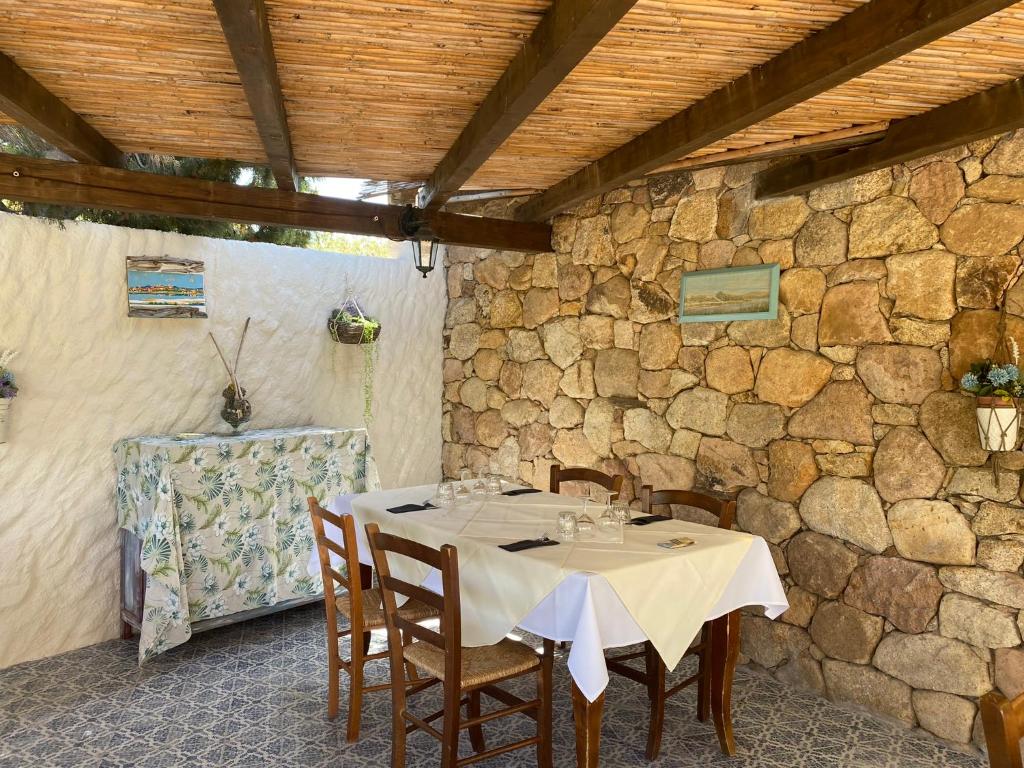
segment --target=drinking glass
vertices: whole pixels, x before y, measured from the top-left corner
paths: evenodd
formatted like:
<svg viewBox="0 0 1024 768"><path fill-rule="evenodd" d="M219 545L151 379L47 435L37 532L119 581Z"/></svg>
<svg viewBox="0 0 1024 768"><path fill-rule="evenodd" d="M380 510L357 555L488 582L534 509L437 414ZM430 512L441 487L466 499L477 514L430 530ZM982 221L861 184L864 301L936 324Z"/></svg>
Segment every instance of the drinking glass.
<svg viewBox="0 0 1024 768"><path fill-rule="evenodd" d="M575 514L569 510L563 510L558 513L557 523L558 529L558 536L563 541L571 541L575 538L577 531L577 522Z"/></svg>
<svg viewBox="0 0 1024 768"><path fill-rule="evenodd" d="M486 499L488 494L486 480L482 477L478 477L473 480L471 488L471 496L474 501L482 501Z"/></svg>
<svg viewBox="0 0 1024 768"><path fill-rule="evenodd" d="M455 503L455 494L452 482L442 482L438 484L435 498L438 506L443 509L451 508Z"/></svg>
<svg viewBox="0 0 1024 768"><path fill-rule="evenodd" d="M471 496L471 483L472 479L470 470L463 469L460 476L462 480L455 485L454 492L455 505L460 505L469 503Z"/></svg>
<svg viewBox="0 0 1024 768"><path fill-rule="evenodd" d="M583 498L583 511L576 521L576 533L579 538L588 538L593 535L595 528L595 522L589 512L589 508L591 501L589 498Z"/></svg>
<svg viewBox="0 0 1024 768"><path fill-rule="evenodd" d="M597 524L597 528L600 538L607 541L620 544L623 543L623 525L609 505L598 519Z"/></svg>
<svg viewBox="0 0 1024 768"><path fill-rule="evenodd" d="M619 500L612 502L612 512L622 525L629 525L631 521L631 511L629 505L626 501Z"/></svg>
<svg viewBox="0 0 1024 768"><path fill-rule="evenodd" d="M488 496L494 497L500 495L502 491L502 479L500 475L493 474L488 475L486 483Z"/></svg>

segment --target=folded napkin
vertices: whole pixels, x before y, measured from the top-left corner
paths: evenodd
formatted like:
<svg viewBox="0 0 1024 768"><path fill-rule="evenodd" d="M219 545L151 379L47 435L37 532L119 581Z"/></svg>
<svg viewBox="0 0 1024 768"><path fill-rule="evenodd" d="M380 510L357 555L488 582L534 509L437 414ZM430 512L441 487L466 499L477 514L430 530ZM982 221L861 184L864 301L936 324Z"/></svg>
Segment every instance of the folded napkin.
<svg viewBox="0 0 1024 768"><path fill-rule="evenodd" d="M422 504L409 503L391 508L387 508L389 512L395 514L400 514L415 511L419 511L437 508L429 502L426 502Z"/></svg>
<svg viewBox="0 0 1024 768"><path fill-rule="evenodd" d="M671 520L674 518L664 515L649 515L635 518L631 521L631 525L646 525L657 522Z"/></svg>
<svg viewBox="0 0 1024 768"><path fill-rule="evenodd" d="M511 552L517 552L533 548L557 545L558 541L544 537L544 538L529 540L531 539L523 540L498 546L503 550Z"/></svg>
<svg viewBox="0 0 1024 768"><path fill-rule="evenodd" d="M533 488L523 488L519 489L515 489L503 492L502 495L507 496L517 496L522 495L542 492L541 490Z"/></svg>

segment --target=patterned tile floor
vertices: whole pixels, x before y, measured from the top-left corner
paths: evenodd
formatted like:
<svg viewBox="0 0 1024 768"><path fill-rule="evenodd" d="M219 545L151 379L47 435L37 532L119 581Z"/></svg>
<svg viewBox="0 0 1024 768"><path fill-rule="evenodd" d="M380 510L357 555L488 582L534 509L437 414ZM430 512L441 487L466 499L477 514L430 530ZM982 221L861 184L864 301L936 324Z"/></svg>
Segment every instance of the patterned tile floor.
<svg viewBox="0 0 1024 768"><path fill-rule="evenodd" d="M67 768L287 767L376 768L389 765L390 708L388 693L370 695L365 703L362 738L355 746L344 743L344 717L331 724L325 717L325 658L322 608L312 606L199 635L139 670L134 643L114 641L0 671L0 768ZM739 669L734 688L734 718L739 754L734 760L720 755L712 728L693 719L693 697L688 691L669 703L659 767L898 768L985 768L981 757L952 750L920 732L909 731L782 685L760 674ZM614 678L609 689L602 736L602 766L645 766L646 701L640 686ZM556 766L574 766L573 733L565 661L556 664L555 741ZM409 739L407 765L413 768L439 765L437 743L422 733ZM529 733L528 721L514 716L484 727L491 745ZM520 751L481 764L504 767L535 765L533 751Z"/></svg>

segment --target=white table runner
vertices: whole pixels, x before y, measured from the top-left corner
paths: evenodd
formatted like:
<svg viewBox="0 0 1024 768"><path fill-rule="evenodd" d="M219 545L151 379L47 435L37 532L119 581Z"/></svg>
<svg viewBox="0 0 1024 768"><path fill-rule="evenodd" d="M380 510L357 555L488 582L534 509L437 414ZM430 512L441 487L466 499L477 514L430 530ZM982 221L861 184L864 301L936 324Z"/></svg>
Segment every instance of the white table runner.
<svg viewBox="0 0 1024 768"><path fill-rule="evenodd" d="M447 511L427 510L395 515L386 508L426 500L434 487L423 486L336 498L329 507L338 514L350 511L356 516L361 562L371 562L362 529L366 522L375 522L385 531L437 547L447 542L458 546L463 615L463 641L467 646L496 643L516 626L554 640L573 640L568 666L578 686L591 701L598 697L608 682L602 650L650 640L671 669L677 663L704 622L746 605L764 605L768 616L775 618L789 607L766 544L761 538L675 520L644 527L626 527L624 545L585 540L509 554L495 545L555 532L557 510L580 507L580 500L546 493L492 499ZM440 575L396 557L392 567L404 579L440 590ZM683 550L665 550L656 543L680 535L695 539L696 544ZM318 567L314 554L310 567Z"/></svg>

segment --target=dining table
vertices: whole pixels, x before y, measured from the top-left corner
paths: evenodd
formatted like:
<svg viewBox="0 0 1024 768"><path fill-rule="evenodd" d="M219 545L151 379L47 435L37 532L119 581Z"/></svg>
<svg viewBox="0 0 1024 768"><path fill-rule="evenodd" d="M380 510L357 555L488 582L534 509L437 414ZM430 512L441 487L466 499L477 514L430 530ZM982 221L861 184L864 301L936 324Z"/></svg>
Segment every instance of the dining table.
<svg viewBox="0 0 1024 768"><path fill-rule="evenodd" d="M563 541L557 536L559 512L585 513L586 499L505 485L502 492L476 496L455 506L431 506L437 486L429 485L337 496L327 504L334 513L355 516L360 562L367 568L373 562L363 527L374 522L384 531L436 548L449 543L458 549L463 645L472 646L492 645L517 628L557 642L571 641L567 660L575 721L577 765L583 768L599 766L601 718L609 679L604 650L650 641L670 671L676 667L705 623L710 621L712 716L723 750L734 752L730 704L732 681L739 650L739 608L759 605L772 620L789 608L785 593L767 544L760 536L669 518L646 525L623 525L621 538L607 539L599 529ZM440 573L424 565L399 557L392 570L399 577L440 593ZM544 537L559 543L514 551L501 550L500 545ZM690 539L693 544L674 549L658 545L674 538ZM409 504L425 508L399 513L388 511ZM595 518L602 512L591 503L590 514ZM309 568L318 567L314 554Z"/></svg>

